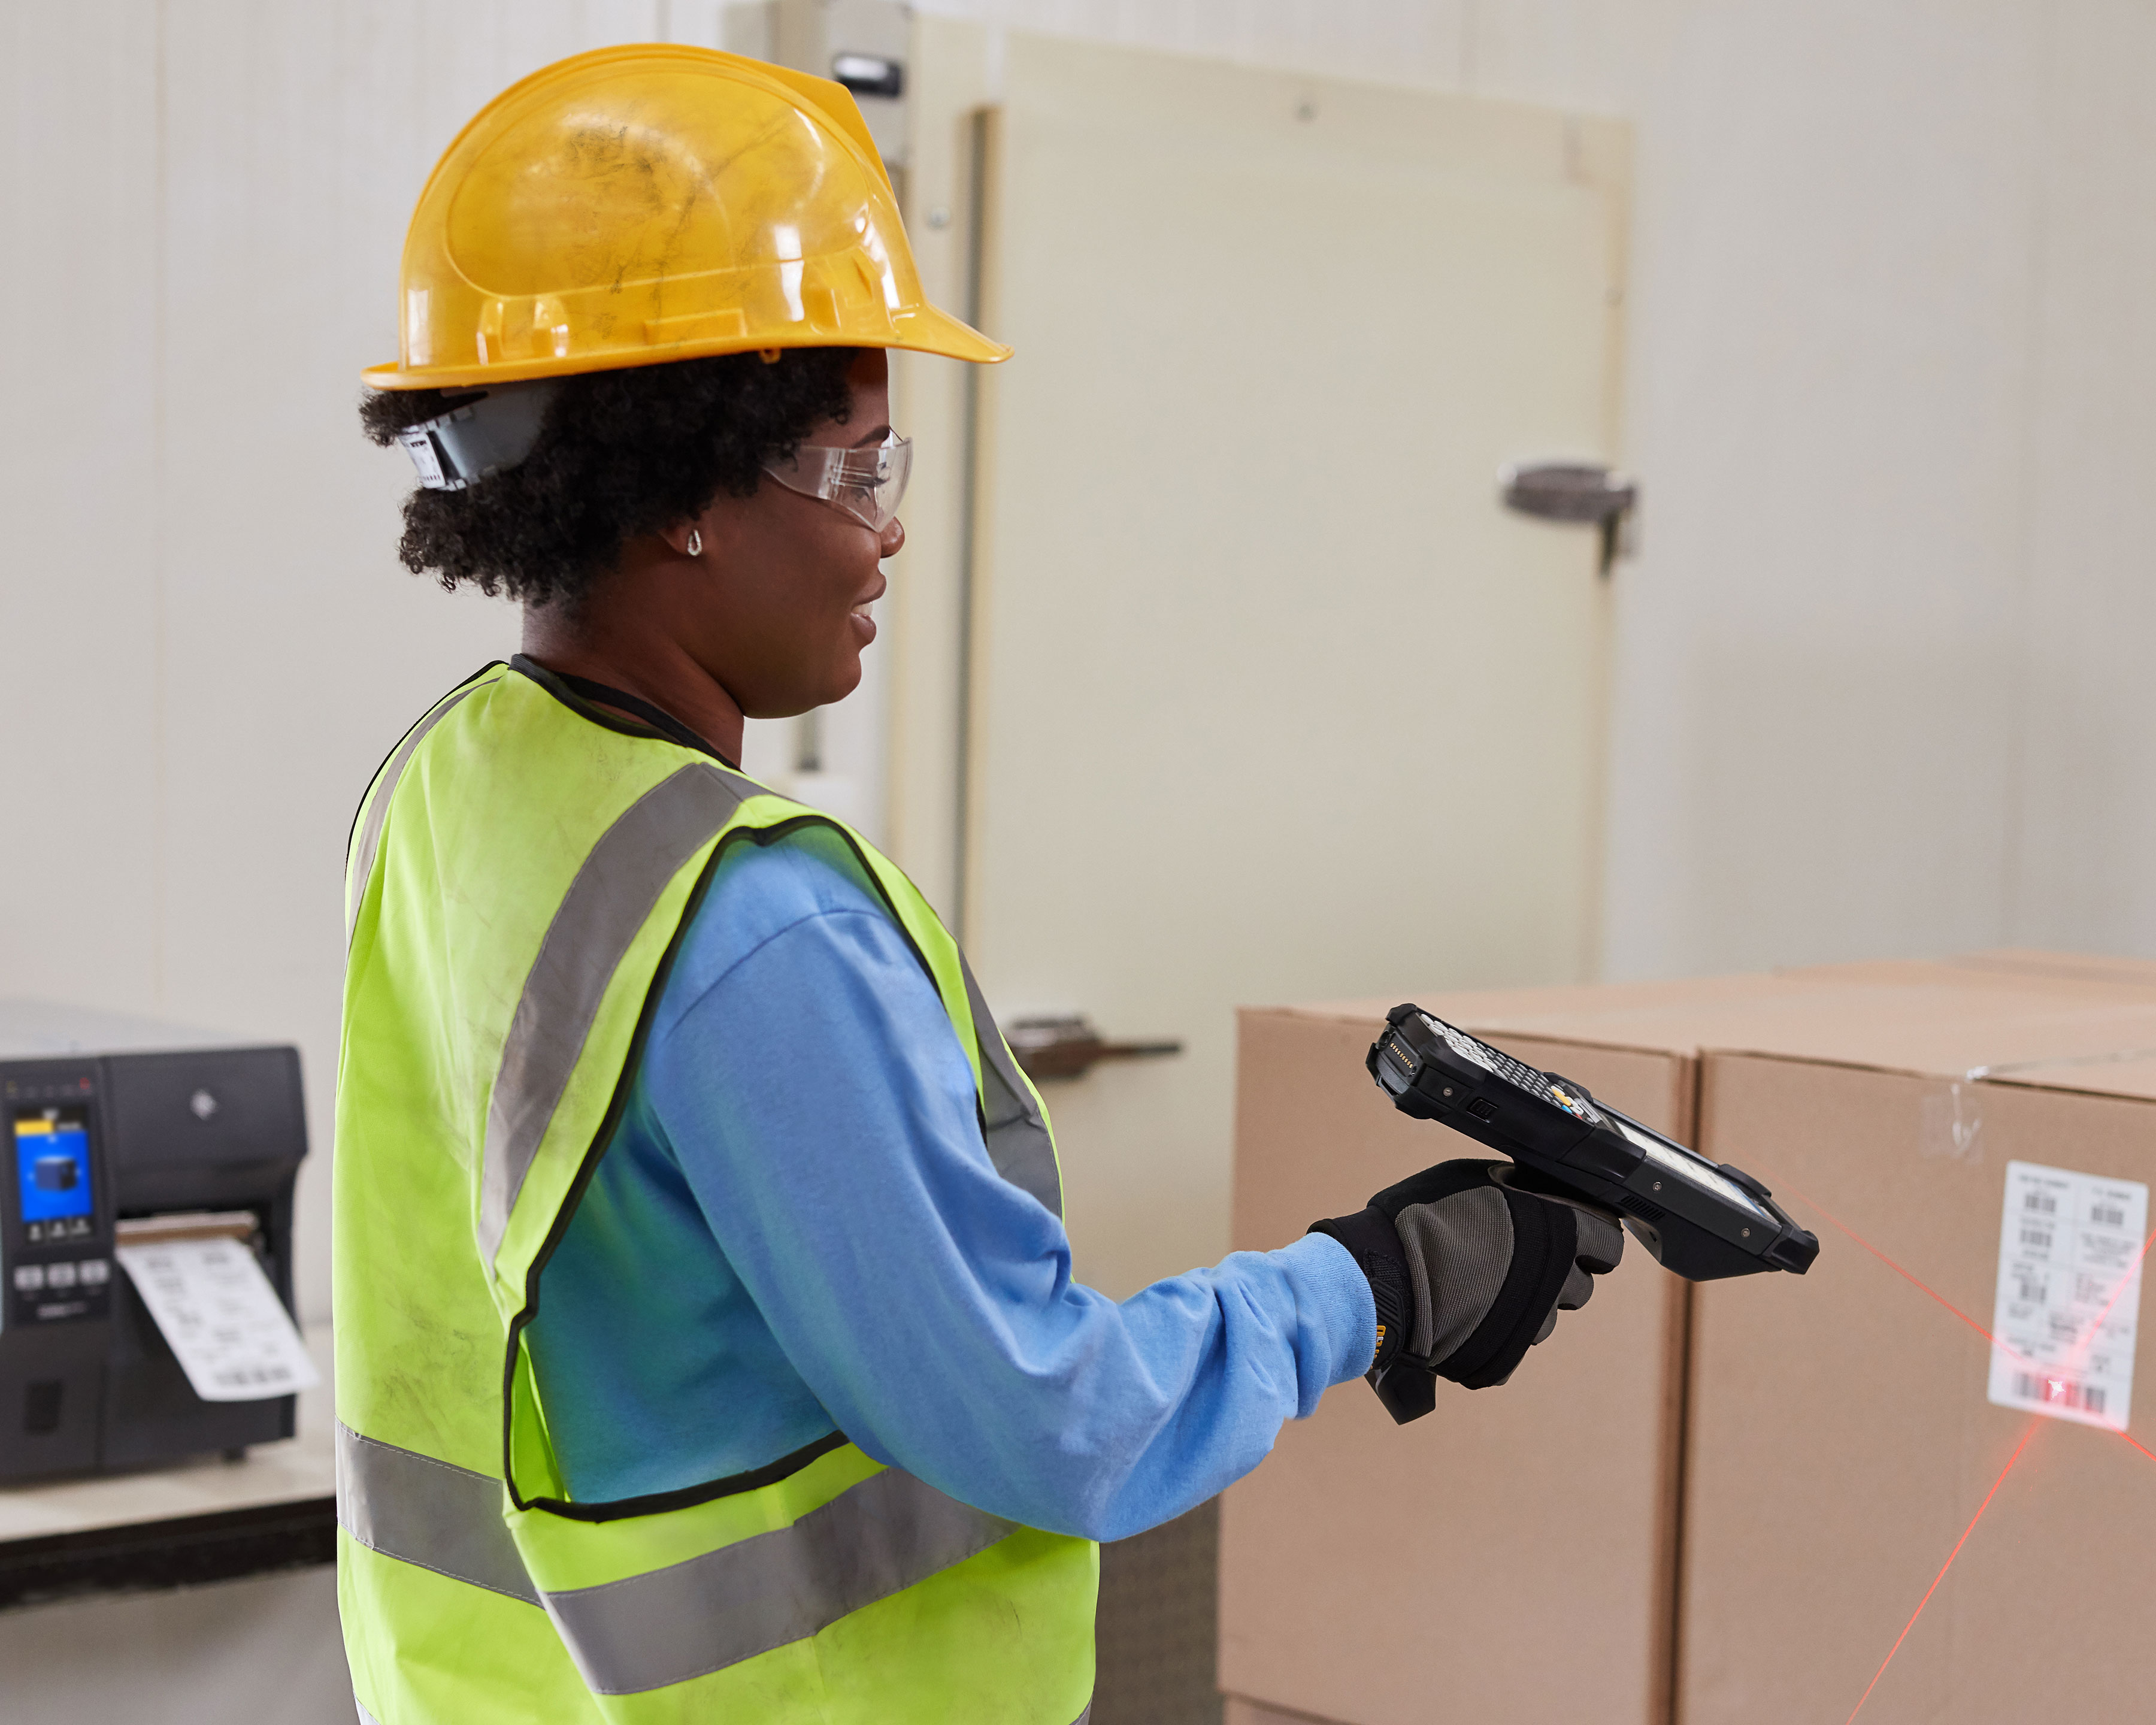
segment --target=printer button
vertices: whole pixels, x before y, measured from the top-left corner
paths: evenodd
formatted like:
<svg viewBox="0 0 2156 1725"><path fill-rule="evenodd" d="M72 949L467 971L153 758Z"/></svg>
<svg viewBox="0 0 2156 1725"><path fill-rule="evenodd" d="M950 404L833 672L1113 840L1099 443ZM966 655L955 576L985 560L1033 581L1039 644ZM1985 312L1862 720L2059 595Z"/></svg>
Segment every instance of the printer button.
<svg viewBox="0 0 2156 1725"><path fill-rule="evenodd" d="M46 1281L49 1287L56 1289L73 1287L76 1282L76 1266L71 1263L61 1262L46 1266Z"/></svg>
<svg viewBox="0 0 2156 1725"><path fill-rule="evenodd" d="M42 1290L45 1283L45 1266L39 1265L21 1265L13 1269L13 1286L20 1291L35 1291Z"/></svg>
<svg viewBox="0 0 2156 1725"><path fill-rule="evenodd" d="M109 1261L102 1259L95 1259L82 1261L75 1267L80 1284L85 1286L96 1286L106 1283L110 1279L110 1266Z"/></svg>

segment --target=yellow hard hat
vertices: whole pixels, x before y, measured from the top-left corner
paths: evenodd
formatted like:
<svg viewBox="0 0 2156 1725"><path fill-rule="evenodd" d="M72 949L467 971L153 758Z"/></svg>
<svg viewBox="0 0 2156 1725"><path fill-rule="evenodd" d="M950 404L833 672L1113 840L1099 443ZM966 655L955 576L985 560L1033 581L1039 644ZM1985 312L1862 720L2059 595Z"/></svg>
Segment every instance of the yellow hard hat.
<svg viewBox="0 0 2156 1725"><path fill-rule="evenodd" d="M659 44L601 49L556 62L488 104L449 146L422 192L403 253L401 359L362 374L377 389L481 386L739 352L816 346L901 347L983 362L1006 359L1010 352L925 300L887 175L851 94L837 83L715 50Z"/></svg>

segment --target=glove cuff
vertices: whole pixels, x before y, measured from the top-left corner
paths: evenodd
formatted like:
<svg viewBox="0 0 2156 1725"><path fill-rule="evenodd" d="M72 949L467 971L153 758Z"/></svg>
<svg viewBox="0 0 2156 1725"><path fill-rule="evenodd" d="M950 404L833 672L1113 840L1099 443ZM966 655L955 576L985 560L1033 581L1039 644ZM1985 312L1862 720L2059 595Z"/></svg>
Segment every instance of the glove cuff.
<svg viewBox="0 0 2156 1725"><path fill-rule="evenodd" d="M1350 1215L1317 1221L1307 1231L1332 1237L1349 1250L1369 1282L1376 1312L1378 1344L1369 1369L1381 1373L1405 1344L1412 1307L1412 1286L1408 1263L1397 1231L1387 1214L1373 1206Z"/></svg>

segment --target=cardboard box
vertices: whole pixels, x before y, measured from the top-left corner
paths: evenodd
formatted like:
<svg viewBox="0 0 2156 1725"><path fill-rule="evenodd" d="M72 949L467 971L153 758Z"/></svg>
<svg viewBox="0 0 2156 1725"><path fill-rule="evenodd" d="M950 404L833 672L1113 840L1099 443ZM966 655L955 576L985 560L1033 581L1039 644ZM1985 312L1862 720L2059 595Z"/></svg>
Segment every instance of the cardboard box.
<svg viewBox="0 0 2156 1725"><path fill-rule="evenodd" d="M1891 1011L1852 1008L1818 1033L1815 1056L1711 1054L1702 1066L1702 1147L1757 1173L1822 1240L1820 1259L1800 1286L1759 1280L1702 1286L1696 1300L1682 1575L1681 1719L1687 1725L1774 1720L1962 1721L2149 1717L2146 1603L2156 1565L2156 1370L2145 1345L2126 1435L1993 1404L1988 1399L2010 1162L2148 1183L2156 1179L2156 1034L2146 969L1982 954L1969 964L1996 1012L1917 1024Z"/></svg>
<svg viewBox="0 0 2156 1725"><path fill-rule="evenodd" d="M1223 1499L1220 1681L1231 1725L1307 1720L1373 1725L1457 1717L1496 1725L1574 1717L1663 1725L1697 1686L1678 1679L1681 1586L1723 1547L1697 1538L1678 1561L1685 1490L1688 1342L1697 1293L1735 1291L1727 1311L1765 1310L1803 1334L1820 1305L1805 1281L1763 1276L1697 1291L1657 1270L1639 1248L1502 1391L1445 1395L1428 1419L1399 1429L1359 1384L1337 1388L1312 1420L1286 1429L1272 1457ZM2121 972L2046 955L2008 954L1945 964L1870 964L1681 983L1422 996L1423 1004L1686 1142L1702 1139L1702 1049L1762 1049L1820 1072L1867 1065L1889 1042L1930 1079L1917 1130L1941 1156L1964 1142L1975 1106L1968 1070L2001 1049L2009 1060L2071 1057L2112 1044L2139 1014L2156 1049L2156 968ZM1247 1011L1241 1019L1234 1238L1239 1248L1276 1246L1410 1171L1477 1147L1390 1109L1361 1063L1389 1000ZM1735 1127L1712 1153L1773 1178ZM1815 1717L1748 1695L1752 1711L1700 1716L1770 1719ZM1835 1263L1861 1254L1814 1221ZM1784 1589L1838 1584L1769 1568ZM1718 1630L1686 1616L1691 1646Z"/></svg>
<svg viewBox="0 0 2156 1725"><path fill-rule="evenodd" d="M1677 1470L1687 1285L1658 1272L1641 1252L1643 1268L1604 1280L1585 1312L1567 1319L1502 1390L1442 1397L1435 1413L1403 1429L1358 1383L1337 1387L1311 1420L1286 1428L1271 1457L1223 1497L1220 1677L1231 1725L1311 1718L1363 1725L1420 1725L1427 1720L1651 1722L1666 1718L1671 1681ZM1398 1114L1373 1085L1362 1063L1389 1001L1244 1012L1240 1024L1233 1241L1240 1249L1277 1246L1433 1161L1485 1153L1457 1136ZM1763 976L1619 989L1545 990L1422 997L1424 1005L1496 1037L1521 1058L1562 1072L1645 1122L1686 1140L1693 1130L1694 1031L1738 1000L1788 986ZM1553 1625L1562 1625L1562 1657L1551 1657Z"/></svg>

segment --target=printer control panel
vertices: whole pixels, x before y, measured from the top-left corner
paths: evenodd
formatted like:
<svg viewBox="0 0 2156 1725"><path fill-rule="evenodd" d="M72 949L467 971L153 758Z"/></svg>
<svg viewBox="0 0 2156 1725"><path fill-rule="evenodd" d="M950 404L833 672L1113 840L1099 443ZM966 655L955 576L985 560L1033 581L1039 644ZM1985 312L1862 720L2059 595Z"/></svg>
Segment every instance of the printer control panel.
<svg viewBox="0 0 2156 1725"><path fill-rule="evenodd" d="M113 1235L102 1147L96 1066L86 1061L12 1070L0 1085L0 1160L6 1162L4 1196L0 1202L0 1327L18 1328L107 1317L110 1312Z"/></svg>

